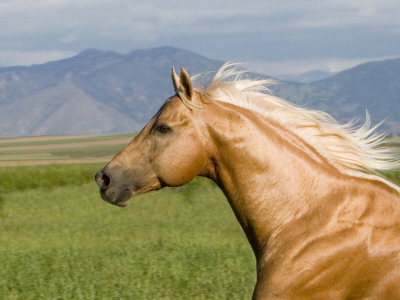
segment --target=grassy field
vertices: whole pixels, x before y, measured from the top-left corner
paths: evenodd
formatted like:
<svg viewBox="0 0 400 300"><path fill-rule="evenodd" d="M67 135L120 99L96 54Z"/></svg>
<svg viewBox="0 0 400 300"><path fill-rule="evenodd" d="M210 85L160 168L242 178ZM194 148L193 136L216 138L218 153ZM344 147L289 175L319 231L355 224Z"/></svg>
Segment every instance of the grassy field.
<svg viewBox="0 0 400 300"><path fill-rule="evenodd" d="M30 139L0 139L0 299L250 299L255 280L255 262L249 245L223 195L214 184L203 178L198 178L188 185L180 188L170 188L154 193L134 198L126 209L115 207L102 201L93 178L95 173L109 159L129 142L131 136L87 136L83 137L46 137Z"/></svg>
<svg viewBox="0 0 400 300"><path fill-rule="evenodd" d="M178 188L168 188L158 192L134 198L128 208L118 208L102 201L94 180L94 173L130 142L132 135L104 136L77 136L0 139L0 299L223 299L250 299L255 281L255 262L251 249L226 200L218 188L207 179L198 178L188 185ZM386 176L400 183L400 172L392 172Z"/></svg>

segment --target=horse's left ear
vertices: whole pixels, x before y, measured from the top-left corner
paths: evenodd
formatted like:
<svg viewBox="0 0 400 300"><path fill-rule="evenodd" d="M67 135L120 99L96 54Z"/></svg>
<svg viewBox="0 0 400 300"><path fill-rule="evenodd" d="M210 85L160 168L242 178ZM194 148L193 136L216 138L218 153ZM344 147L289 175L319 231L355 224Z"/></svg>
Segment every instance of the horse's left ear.
<svg viewBox="0 0 400 300"><path fill-rule="evenodd" d="M172 80L174 88L176 93L181 99L186 106L190 109L198 109L202 107L201 99L196 95L190 76L184 68L181 68L181 72L179 78L176 73L174 67L172 67Z"/></svg>
<svg viewBox="0 0 400 300"><path fill-rule="evenodd" d="M192 82L190 77L186 70L182 67L181 69L180 78L181 88L184 92L186 96L189 100L193 100L194 94L194 90Z"/></svg>
<svg viewBox="0 0 400 300"><path fill-rule="evenodd" d="M195 100L193 99L195 95L195 94L192 82L188 73L184 68L181 68L180 78L176 73L174 67L172 67L172 80L175 91L178 94L183 93L184 96L189 100Z"/></svg>

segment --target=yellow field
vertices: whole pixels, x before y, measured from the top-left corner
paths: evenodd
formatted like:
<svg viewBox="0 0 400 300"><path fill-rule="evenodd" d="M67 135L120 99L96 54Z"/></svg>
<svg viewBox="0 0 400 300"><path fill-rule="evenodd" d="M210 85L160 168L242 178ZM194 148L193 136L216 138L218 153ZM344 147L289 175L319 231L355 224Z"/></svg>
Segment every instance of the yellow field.
<svg viewBox="0 0 400 300"><path fill-rule="evenodd" d="M24 137L20 138L0 138L0 166L38 165L51 164L80 163L101 162L105 162L109 160L132 140L135 134L126 134L122 135L81 135L59 136Z"/></svg>

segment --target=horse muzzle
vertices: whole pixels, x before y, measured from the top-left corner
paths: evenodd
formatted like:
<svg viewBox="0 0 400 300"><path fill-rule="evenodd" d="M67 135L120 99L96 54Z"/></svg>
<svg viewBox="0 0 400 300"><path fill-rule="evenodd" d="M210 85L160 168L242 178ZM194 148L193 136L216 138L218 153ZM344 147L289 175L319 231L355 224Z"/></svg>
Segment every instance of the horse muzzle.
<svg viewBox="0 0 400 300"><path fill-rule="evenodd" d="M95 178L96 181L99 186L100 190L100 194L103 200L114 205L124 207L128 205L130 199L133 195L133 191L127 187L121 186L115 178L109 174L103 168L96 173Z"/></svg>

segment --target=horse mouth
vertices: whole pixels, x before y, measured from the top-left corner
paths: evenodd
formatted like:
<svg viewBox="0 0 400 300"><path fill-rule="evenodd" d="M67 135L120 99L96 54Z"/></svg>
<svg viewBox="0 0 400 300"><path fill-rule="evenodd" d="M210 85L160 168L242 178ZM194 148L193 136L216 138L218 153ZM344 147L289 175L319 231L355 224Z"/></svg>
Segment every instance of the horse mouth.
<svg viewBox="0 0 400 300"><path fill-rule="evenodd" d="M131 190L127 189L125 190L124 190L117 195L113 197L109 197L111 196L107 195L107 191L100 191L101 196L104 201L113 205L119 206L120 207L124 207L128 206L129 203L131 198L132 198L134 193Z"/></svg>

